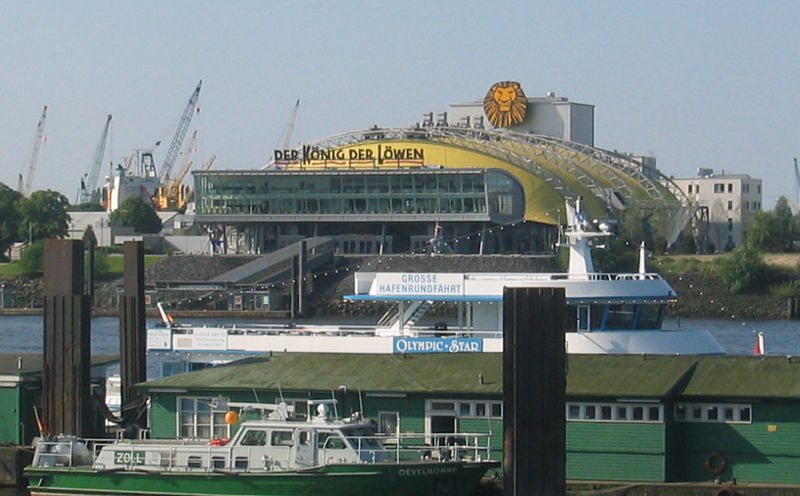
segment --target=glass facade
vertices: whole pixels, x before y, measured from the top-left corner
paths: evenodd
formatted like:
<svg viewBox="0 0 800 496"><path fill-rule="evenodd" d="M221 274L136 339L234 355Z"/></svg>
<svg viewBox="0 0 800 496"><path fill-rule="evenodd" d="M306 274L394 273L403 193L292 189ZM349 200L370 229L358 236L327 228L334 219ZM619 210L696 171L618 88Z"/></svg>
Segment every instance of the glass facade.
<svg viewBox="0 0 800 496"><path fill-rule="evenodd" d="M485 214L487 219L497 216L520 217L524 208L524 201L521 187L509 176L499 171L476 169L461 170L443 169L415 169L402 171L359 171L289 172L285 171L209 172L195 174L197 214L294 215L358 215L383 214L402 215L425 214Z"/></svg>

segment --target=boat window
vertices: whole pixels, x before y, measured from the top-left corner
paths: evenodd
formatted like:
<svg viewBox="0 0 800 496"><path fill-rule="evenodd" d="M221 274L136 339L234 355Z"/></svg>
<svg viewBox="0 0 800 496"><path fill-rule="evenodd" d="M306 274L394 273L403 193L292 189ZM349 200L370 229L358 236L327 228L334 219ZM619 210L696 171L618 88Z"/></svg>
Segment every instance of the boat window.
<svg viewBox="0 0 800 496"><path fill-rule="evenodd" d="M589 330L589 305L579 305L577 308L577 331L584 331Z"/></svg>
<svg viewBox="0 0 800 496"><path fill-rule="evenodd" d="M299 444L303 445L308 446L312 444L312 432L303 430L299 432Z"/></svg>
<svg viewBox="0 0 800 496"><path fill-rule="evenodd" d="M484 403L478 403L474 406L476 406L475 416L478 417L485 417L486 415L486 404Z"/></svg>
<svg viewBox="0 0 800 496"><path fill-rule="evenodd" d="M292 431L273 431L271 434L271 446L293 446L292 435Z"/></svg>
<svg viewBox="0 0 800 496"><path fill-rule="evenodd" d="M199 456L193 455L188 457L187 464L188 468L201 468L202 466L202 458Z"/></svg>
<svg viewBox="0 0 800 496"><path fill-rule="evenodd" d="M244 456L237 456L235 459L234 464L234 468L240 470L247 470L248 468L248 457Z"/></svg>
<svg viewBox="0 0 800 496"><path fill-rule="evenodd" d="M640 306L640 313L637 324L637 329L660 329L664 305L658 304L644 304Z"/></svg>
<svg viewBox="0 0 800 496"><path fill-rule="evenodd" d="M345 449L345 444L343 439L334 434L327 434L325 442L323 446L324 449Z"/></svg>
<svg viewBox="0 0 800 496"><path fill-rule="evenodd" d="M635 312L635 306L632 304L611 304L608 308L608 314L605 329L608 330L629 330L633 328L633 323Z"/></svg>
<svg viewBox="0 0 800 496"><path fill-rule="evenodd" d="M589 314L590 330L598 330L602 329L603 322L603 318L606 310L606 305L600 304L591 305Z"/></svg>
<svg viewBox="0 0 800 496"><path fill-rule="evenodd" d="M266 431L261 430L249 429L244 435L241 442L241 445L246 446L265 446L266 442Z"/></svg>
<svg viewBox="0 0 800 496"><path fill-rule="evenodd" d="M221 469L225 467L225 458L222 456L214 456L213 455L211 464L212 468L217 469Z"/></svg>

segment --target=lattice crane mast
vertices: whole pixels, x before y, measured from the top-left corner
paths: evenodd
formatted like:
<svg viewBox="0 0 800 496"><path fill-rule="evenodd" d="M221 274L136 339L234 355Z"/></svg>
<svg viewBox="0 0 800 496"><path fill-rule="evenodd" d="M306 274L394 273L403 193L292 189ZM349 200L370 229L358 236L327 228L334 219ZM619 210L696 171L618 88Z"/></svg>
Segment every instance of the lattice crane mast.
<svg viewBox="0 0 800 496"><path fill-rule="evenodd" d="M202 83L202 79L200 81L192 94L179 122L178 127L169 148L160 172L159 177L162 182L167 182L174 163L178 155L179 151L197 107L196 107Z"/></svg>
<svg viewBox="0 0 800 496"><path fill-rule="evenodd" d="M47 110L47 106L44 106L42 113L37 126L31 158L23 179L23 174L19 175L18 191L27 198L32 190L32 182L37 165L42 142L45 140L44 132Z"/></svg>
<svg viewBox="0 0 800 496"><path fill-rule="evenodd" d="M798 159L794 157L794 173L795 177L796 199L796 205L800 205L800 171L798 168Z"/></svg>
<svg viewBox="0 0 800 496"><path fill-rule="evenodd" d="M87 174L85 179L81 178L81 183L76 204L84 203L92 201L99 201L99 195L97 189L97 184L99 177L105 150L108 139L112 115L109 114L97 145Z"/></svg>
<svg viewBox="0 0 800 496"><path fill-rule="evenodd" d="M195 129L183 153L183 157L181 163L177 176L173 179L168 177L162 178L162 183L158 189L157 202L159 208L173 208L180 205L185 194L185 189L182 184L184 178L193 165L191 158L195 149L195 144L197 136L197 132Z"/></svg>

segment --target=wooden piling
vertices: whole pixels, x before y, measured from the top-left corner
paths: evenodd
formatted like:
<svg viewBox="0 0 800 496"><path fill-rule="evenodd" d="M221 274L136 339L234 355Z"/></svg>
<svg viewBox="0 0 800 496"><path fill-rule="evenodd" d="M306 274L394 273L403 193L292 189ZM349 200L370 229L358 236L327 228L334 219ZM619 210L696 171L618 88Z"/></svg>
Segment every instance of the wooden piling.
<svg viewBox="0 0 800 496"><path fill-rule="evenodd" d="M504 344L503 358L504 412L504 485L503 492L504 496L551 495L564 495L566 488L566 426L565 417L566 371L565 332L568 324L564 288L505 288L504 293Z"/></svg>

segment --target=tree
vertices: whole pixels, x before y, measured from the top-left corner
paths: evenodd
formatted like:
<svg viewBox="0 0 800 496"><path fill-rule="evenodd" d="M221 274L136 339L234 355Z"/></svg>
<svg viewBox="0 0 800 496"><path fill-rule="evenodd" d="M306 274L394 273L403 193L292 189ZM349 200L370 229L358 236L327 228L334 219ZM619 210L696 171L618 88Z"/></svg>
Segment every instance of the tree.
<svg viewBox="0 0 800 496"><path fill-rule="evenodd" d="M23 249L20 255L20 259L19 263L22 274L29 277L37 277L42 275L43 271L44 245L44 240L37 240Z"/></svg>
<svg viewBox="0 0 800 496"><path fill-rule="evenodd" d="M754 249L769 252L774 252L783 251L787 246L791 246L791 241L788 235L788 226L785 225L784 220L774 212L756 212L754 219L748 230L748 236L745 244L754 248Z"/></svg>
<svg viewBox="0 0 800 496"><path fill-rule="evenodd" d="M153 208L138 196L127 198L118 209L112 212L109 216L109 221L127 227L132 227L136 233L158 233L162 228L162 224L160 219Z"/></svg>
<svg viewBox="0 0 800 496"><path fill-rule="evenodd" d="M15 206L16 202L22 198L21 194L0 182L0 253L5 254L13 243L20 240L19 235L20 216L18 214Z"/></svg>
<svg viewBox="0 0 800 496"><path fill-rule="evenodd" d="M18 229L18 239L34 241L49 238L62 238L67 235L70 217L67 211L69 204L68 199L60 193L50 190L33 192L29 198L21 198L15 202L16 209L20 218Z"/></svg>

